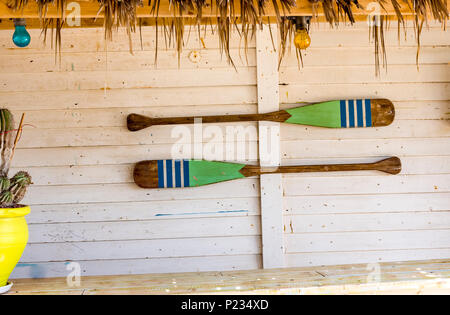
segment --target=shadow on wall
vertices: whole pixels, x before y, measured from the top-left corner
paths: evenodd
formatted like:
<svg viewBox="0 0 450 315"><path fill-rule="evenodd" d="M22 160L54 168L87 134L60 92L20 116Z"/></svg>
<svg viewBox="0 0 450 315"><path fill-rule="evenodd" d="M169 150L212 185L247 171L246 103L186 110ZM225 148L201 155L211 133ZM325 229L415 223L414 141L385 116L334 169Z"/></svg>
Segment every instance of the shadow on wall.
<svg viewBox="0 0 450 315"><path fill-rule="evenodd" d="M15 267L18 268L27 268L29 269L26 278L44 278L46 273L46 271L44 267L37 264L19 264ZM26 272L21 271L21 274L23 274Z"/></svg>

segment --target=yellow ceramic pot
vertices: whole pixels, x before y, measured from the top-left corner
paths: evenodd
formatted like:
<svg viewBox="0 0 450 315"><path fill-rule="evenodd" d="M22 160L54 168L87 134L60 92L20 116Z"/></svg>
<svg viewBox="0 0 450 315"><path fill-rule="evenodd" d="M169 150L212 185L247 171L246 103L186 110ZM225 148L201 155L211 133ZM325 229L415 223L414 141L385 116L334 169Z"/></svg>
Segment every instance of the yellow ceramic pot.
<svg viewBox="0 0 450 315"><path fill-rule="evenodd" d="M0 208L0 287L6 286L8 278L19 261L28 241L28 227L24 216L30 213L30 208L26 206L19 208Z"/></svg>

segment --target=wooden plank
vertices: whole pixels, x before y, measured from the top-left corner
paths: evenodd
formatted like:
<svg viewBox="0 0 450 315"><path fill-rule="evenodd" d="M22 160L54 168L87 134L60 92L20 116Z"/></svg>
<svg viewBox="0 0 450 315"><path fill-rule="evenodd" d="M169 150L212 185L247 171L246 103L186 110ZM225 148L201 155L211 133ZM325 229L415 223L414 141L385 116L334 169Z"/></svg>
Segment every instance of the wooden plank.
<svg viewBox="0 0 450 315"><path fill-rule="evenodd" d="M254 113L256 109L256 105L248 104L230 104L226 105L170 106L140 107L128 108L82 109L52 110L26 110L27 121L31 124L40 128L98 127L100 116L103 127L123 127L126 116L130 113L134 113L156 117L168 116L173 117L178 115L182 112L186 112L193 115L218 115L241 114L247 114ZM22 112L19 108L18 110L11 110L14 115L20 116Z"/></svg>
<svg viewBox="0 0 450 315"><path fill-rule="evenodd" d="M92 184L125 183L133 183L133 172L134 164L128 164L126 165L121 165L89 166L75 166L69 167L65 166L57 167L41 167L27 168L22 170L30 172L33 178L33 184L42 186L49 185L69 185ZM21 170L12 168L11 173L13 174L17 171Z"/></svg>
<svg viewBox="0 0 450 315"><path fill-rule="evenodd" d="M376 139L364 139L360 140L356 139L334 140L303 140L301 146L298 145L298 141L282 141L283 158L287 159L294 158L313 158L330 156L330 152L333 152L333 157L338 158L355 158L351 148L358 147L358 156L387 156L396 155L400 156L411 155L433 156L434 155L450 155L450 148L445 144L449 141L443 137L441 138L420 138Z"/></svg>
<svg viewBox="0 0 450 315"><path fill-rule="evenodd" d="M381 293L387 290L395 291L412 290L415 294L433 291L444 293L449 288L447 279L449 273L448 262L444 260L388 263L380 263L378 266L382 275L378 281L374 282L368 281L372 271L366 264L352 265L294 268L284 269L239 271L218 273L212 272L198 274L189 273L142 275L107 276L87 277L83 278L81 287L86 294L186 294L198 293L229 294L237 293L246 294L288 294L329 293L338 294L343 292L348 293ZM51 294L56 294L64 290L70 295L80 289L68 288L64 277L48 279L17 279L14 289L10 294L42 293ZM294 273L297 279L291 278Z"/></svg>
<svg viewBox="0 0 450 315"><path fill-rule="evenodd" d="M450 211L434 212L413 212L406 215L403 213L371 213L359 214L355 213L347 214L332 214L288 215L283 218L285 229L287 234L322 233L347 232L403 230L417 230L450 229Z"/></svg>
<svg viewBox="0 0 450 315"><path fill-rule="evenodd" d="M60 72L105 70L107 65L109 71L169 69L178 69L178 65L174 60L178 58L175 50L161 49L158 53L157 65L154 61L154 51L146 51L136 50L132 56L127 52L118 52L110 51L106 54L102 52L94 52L64 53L61 60L61 64L55 62L54 52L44 53L37 55L33 53L28 54L24 53L4 54L5 58L0 59L0 69L5 72L21 73L38 72ZM331 66L359 66L374 65L373 48L369 47L355 48L311 48L303 52L304 68ZM180 69L207 68L212 64L216 68L229 68L230 66L225 58L215 49L188 49L183 51L180 60ZM414 47L387 47L387 53L390 73L393 65L416 65L415 55L418 50ZM448 46L421 46L419 63L422 67L428 64L446 64L449 51ZM254 48L249 48L247 55L235 48L231 50L231 55L237 67L252 66L256 65ZM282 64L281 70L298 70L298 61L294 55L288 54ZM369 73L374 72L371 67ZM193 58L194 54L199 57Z"/></svg>
<svg viewBox="0 0 450 315"><path fill-rule="evenodd" d="M306 62L308 58L308 52L314 53L318 49L322 49L324 53L328 52L326 60L334 56L334 51L365 49L367 51L372 51L373 44L369 42L367 35L368 29L358 29L347 27L336 30L326 28L312 32L313 40L311 46L306 52ZM105 50L104 33L102 29L83 28L83 36L75 29L65 28L62 32L63 40L62 44L63 60L66 53L91 52L105 56ZM12 42L10 31L0 31L0 54L15 55L23 55L51 54L53 50L50 44L45 45L41 40L33 40L27 48L16 48ZM208 28L207 32L203 31L199 40L197 30L186 31L184 49L187 54L191 50L202 51L206 48L219 49L218 37ZM153 54L155 47L158 45L162 53L166 46L163 34L160 34L158 42L156 45L155 29L151 27L144 27L142 32L143 44L141 49L140 32L131 34L134 50L137 54L142 49ZM390 53L390 49L409 49L412 54L405 54L404 60L415 58L415 45L414 32L409 30L406 42L402 39L400 48L398 46L397 30L387 32L386 44L388 51L388 60L390 65L392 57ZM448 49L449 42L442 42L444 33L431 28L430 31L424 30L421 37L422 56L427 54L427 46L434 47L438 49ZM115 40L107 45L108 54L115 52L129 53L129 45L125 31L120 29L118 33L113 35ZM232 49L244 48L240 41L238 33L233 31L230 43ZM292 60L292 66L296 66L295 53L291 52L291 56L287 53L286 60ZM30 30L32 38L40 38L40 30ZM246 60L245 53L241 50L240 57L236 56L235 60ZM249 48L255 48L254 40L249 40ZM82 39L89 36L93 40L87 41ZM146 63L153 62L153 55ZM366 55L362 53L356 61L361 58ZM373 62L373 58L368 56L369 61ZM290 65L289 61L282 65ZM91 59L93 63L98 59ZM168 48L173 49L171 44Z"/></svg>
<svg viewBox="0 0 450 315"><path fill-rule="evenodd" d="M282 141L303 140L301 139L316 140L338 139L340 140L347 139L378 139L407 138L411 137L415 138L426 137L446 137L450 136L450 126L447 121L443 120L395 120L391 125L384 127L378 127L374 129L370 128L340 128L332 130L334 134L330 135L330 129L310 126L300 126L292 124L283 124L281 127L281 132L284 136Z"/></svg>
<svg viewBox="0 0 450 315"><path fill-rule="evenodd" d="M437 249L418 249L392 250L360 251L338 252L297 253L291 253L286 255L287 266L292 267L326 266L338 264L347 264L351 262L364 264L368 262L378 263L399 261L408 260L416 260L439 259L440 257L450 255L450 248L441 248Z"/></svg>
<svg viewBox="0 0 450 315"><path fill-rule="evenodd" d="M131 89L102 90L70 91L31 91L26 93L16 92L0 92L0 99L4 107L13 108L20 108L21 110L52 109L103 108L108 108L115 107L120 108L142 106L173 106L196 105L216 105L239 104L256 104L256 86L219 86L217 87L189 87L175 88ZM177 97L173 97L173 93L176 93Z"/></svg>
<svg viewBox="0 0 450 315"><path fill-rule="evenodd" d="M5 3L0 3L0 18L11 18L15 17L34 18L38 17L38 10L36 4L30 2L22 11L14 12L7 7ZM305 3L298 3L296 7L291 9L290 12L286 12L286 15L303 15L310 16L314 14L323 15L322 9L320 7L313 11L310 3ZM77 1L80 5L81 18L94 18L98 16L99 4L86 1ZM170 6L169 1L162 1L159 10L159 17L173 17L174 13ZM136 11L137 17L151 17L155 16L151 12L151 8L148 4L144 4L142 7L138 7ZM60 15L55 5L49 5L46 13L46 17L59 17ZM264 16L277 16L271 3L266 3ZM216 16L216 8L213 3L210 10L203 10L203 17ZM395 15L395 11L390 3L386 3L384 6L386 10L383 14ZM366 15L369 13L363 9L354 8L353 15ZM236 16L239 16L240 9L239 6L239 2L235 2L235 8ZM188 17L195 17L196 13L188 11L182 15ZM368 0L361 0L360 3L364 9L370 1ZM401 10L405 15L411 14L407 7L402 7ZM68 10L66 14L70 13Z"/></svg>
<svg viewBox="0 0 450 315"><path fill-rule="evenodd" d="M127 89L144 89L186 87L229 85L233 86L236 85L243 86L256 84L255 78L256 74L256 69L251 67L245 68L241 68L238 73L231 67L222 69L218 68L188 70L188 69L181 71L177 69L173 70L168 69L160 70L126 71L116 71L109 73L102 71L74 72L65 73L61 72L45 73L30 73L25 76L19 73L0 74L0 79L3 83L0 87L0 91L6 92L27 91L45 91L78 90Z"/></svg>
<svg viewBox="0 0 450 315"><path fill-rule="evenodd" d="M70 128L62 129L34 129L32 133L23 133L22 139L20 144L20 148L45 147L76 146L96 146L126 144L126 145L165 144L193 144L192 138L181 136L180 132L189 131L194 129L195 125L186 125L174 130L172 126L155 126L148 130L136 133L131 138L129 133L124 133L125 127ZM202 129L203 133L204 141L212 144L216 143L224 149L232 150L226 146L226 143L236 141L242 142L246 139L249 141L257 141L257 130L254 123L229 123L229 124L217 126L206 126ZM218 133L215 137L207 136L208 131ZM232 131L227 134L227 130Z"/></svg>
<svg viewBox="0 0 450 315"><path fill-rule="evenodd" d="M182 200L154 201L144 201L136 202L132 201L122 202L114 202L71 204L59 204L33 205L31 213L26 217L28 224L43 223L97 222L106 221L127 221L150 220L162 220L186 218L200 218L234 216L251 216L260 214L259 201L259 197L244 197L242 198L231 198L211 199L197 200L193 203L186 205L186 201Z"/></svg>
<svg viewBox="0 0 450 315"><path fill-rule="evenodd" d="M442 230L401 231L364 232L318 233L304 235L306 234L285 234L287 252L292 253L331 252L380 250L417 249L430 249L447 248L450 241L450 230Z"/></svg>
<svg viewBox="0 0 450 315"><path fill-rule="evenodd" d="M259 184L257 178L245 178L237 181L226 182L202 187L178 189L142 189L133 184L122 184L80 185L46 186L31 186L24 200L25 204L33 205L40 204L65 204L80 203L113 202L142 201L171 200L175 199L184 200L192 200L234 197L232 198L249 197L255 197L259 196Z"/></svg>
<svg viewBox="0 0 450 315"><path fill-rule="evenodd" d="M82 282L85 288L97 289L116 288L147 288L150 280L155 288L160 285L175 288L188 284L191 289L194 282L196 288L207 287L220 283L220 287L225 283L231 287L242 284L244 278L248 277L250 273L254 280L245 280L251 283L257 282L262 283L267 280L271 280L271 285L281 285L277 282L273 283L274 278L278 273L278 279L283 280L283 275L287 275L291 285L293 271L303 283L312 285L318 280L333 281L340 280L348 283L356 276L364 275L368 270L365 264L351 265L346 265L294 268L289 269L255 270L245 270L219 273L215 272L199 274L195 273L159 274L122 275L110 276L84 277ZM448 272L448 260L408 261L378 264L380 271L385 277L379 279L383 281L395 280L403 274L403 279L416 279L427 278L438 275L443 279ZM17 279L14 286L18 290L23 290L30 286L37 290L57 290L61 283L67 287L65 278L48 278L46 279Z"/></svg>
<svg viewBox="0 0 450 315"><path fill-rule="evenodd" d="M97 146L87 147L83 146L77 147L43 148L35 149L17 149L16 152L13 167L19 167L42 166L59 166L90 165L113 164L124 164L133 163L151 158L162 159L167 158L167 152L172 152L173 144L151 145L143 145L133 146L133 156L130 155L130 146ZM236 162L235 154L242 151L231 148L224 151L226 156L225 160L232 162ZM246 143L241 141L236 141L236 145L240 147L243 144L247 144L247 148L252 152L256 152L257 146L257 141L251 141ZM255 163L256 157L256 155L239 161L243 162L248 162ZM191 153L187 153L179 157L186 158L192 158ZM37 158L39 155L42 159Z"/></svg>
<svg viewBox="0 0 450 315"><path fill-rule="evenodd" d="M350 198L346 195L312 196L303 196L299 198L295 196L283 198L285 215L294 214L302 215L303 214L314 214L359 213L405 213L423 211L435 212L442 211L448 211L448 201L450 197L450 193L419 193L415 194L385 194L363 195L354 195ZM285 231L290 231L288 226ZM407 218L407 213L404 217Z"/></svg>
<svg viewBox="0 0 450 315"><path fill-rule="evenodd" d="M342 158L349 159L355 158L351 148L358 147L358 155L363 158L373 160L389 156L397 155L401 157L410 156L450 156L450 150L447 145L448 141L444 138L400 138L398 139L386 139L372 140L368 139L356 140L308 140L302 141L302 146L298 146L298 141L282 141L283 159L287 165L292 160L303 160L307 163L306 158L312 163L312 159L322 161L331 161L330 152L334 152L332 157L334 162L342 162ZM130 147L125 145L121 146L77 147L44 148L26 149L18 148L13 163L13 168L60 166L73 166L118 164L125 164L137 162L151 157L157 159L165 159L171 148L172 144L160 144L156 145L142 145L133 147L133 155L128 154ZM257 142L247 143L256 149ZM241 162L250 163L256 162L249 159ZM232 162L234 159L223 159ZM191 158L187 154L184 158Z"/></svg>
<svg viewBox="0 0 450 315"><path fill-rule="evenodd" d="M131 139L124 131L124 127L71 128L59 129L33 129L33 132L24 132L20 144L20 148L58 147L83 146L127 145L174 144L191 144L192 140L187 137L182 137L170 126L153 126L152 128L135 133ZM364 139L388 139L395 132L395 136L399 138L444 137L450 135L450 125L445 121L417 120L419 121L403 120L394 122L391 126L378 128L374 131L370 128L354 128L333 130L333 137L340 140L357 138ZM225 143L233 140L232 134L226 131L234 131L234 141L255 141L257 136L257 129L253 123L229 123L215 126L203 126L203 141L222 146L226 149ZM282 140L289 141L307 138L311 140L325 140L330 138L330 130L326 128L293 125L284 123L281 127L281 132L286 135ZM217 134L212 138L206 136L208 130L212 132L212 127ZM183 130L193 130L194 125L184 125Z"/></svg>
<svg viewBox="0 0 450 315"><path fill-rule="evenodd" d="M271 174L269 175L260 175L261 203L262 255L264 268L277 268L284 267L284 257L282 225L282 176L279 174ZM271 31L277 33L277 25L271 25L271 30L267 26L257 31L256 36L257 83L258 101L258 113L266 113L279 110L279 85L278 58L275 48L277 44L277 40L271 35ZM259 158L261 167L271 167L280 165L280 123L268 122L259 122Z"/></svg>
<svg viewBox="0 0 450 315"><path fill-rule="evenodd" d="M80 29L63 28L61 33L63 40L61 44L61 53L91 52L102 53L117 51L130 53L129 37L124 28L120 28L113 33L113 41L105 41L105 34L103 28L83 28L80 33ZM29 33L32 38L37 39L31 41L29 46L25 48L19 48L15 46L11 39L11 31L0 31L0 54L34 54L38 55L42 53L48 54L54 52L49 37L47 43L43 42L40 36L41 32L39 29L31 29ZM131 33L131 39L133 51L141 50L154 52L157 46L162 51L167 48L173 50L175 47L174 41L169 42L165 37L162 28L156 42L155 28L149 27L142 27L142 33L137 32ZM190 31L186 30L184 40L183 50L191 49L198 50L209 48L220 48L219 39L215 32L213 33L210 27L202 30L199 36L196 28L192 27ZM230 49L243 47L238 33L235 31L230 34ZM248 48L255 48L254 40L249 39ZM143 38L142 47L140 37L141 33ZM155 60L153 56L149 61ZM89 37L90 40L84 40Z"/></svg>
<svg viewBox="0 0 450 315"><path fill-rule="evenodd" d="M228 236L226 237L192 238L149 240L113 241L79 242L51 243L31 244L28 245L21 259L21 263L32 263L48 261L56 262L71 261L98 260L135 259L171 258L178 257L195 257L243 255L252 255L261 254L260 236Z"/></svg>
<svg viewBox="0 0 450 315"><path fill-rule="evenodd" d="M356 66L369 65L374 66L374 51L373 47L311 47L301 53L302 55L305 67L326 66ZM416 58L417 48L410 46L387 46L386 51L388 62L388 72L392 72L392 65L416 65ZM419 63L421 66L427 64L446 64L448 60L449 46L421 46L419 57ZM286 68L298 68L298 62L294 52L286 55L282 63L281 67L282 71ZM373 73L373 69L369 69L369 73Z"/></svg>
<svg viewBox="0 0 450 315"><path fill-rule="evenodd" d="M257 269L261 267L260 260L260 255L230 255L226 256L192 257L150 259L110 260L79 261L81 268L82 276L107 274L111 275L132 274L159 273L165 273L194 272L224 270L240 270ZM30 266L25 265L16 267L10 279L21 278L28 278L33 277L38 278L53 277L57 276L66 277L68 273L65 262L46 262L44 263L35 263Z"/></svg>
<svg viewBox="0 0 450 315"><path fill-rule="evenodd" d="M78 242L101 241L128 240L180 238L207 237L234 236L249 236L260 235L259 220L259 216L250 216L246 217L199 218L188 219L137 221L109 222L71 223L49 224L35 224L29 225L29 229L30 235L29 244L37 243L58 242Z"/></svg>
<svg viewBox="0 0 450 315"><path fill-rule="evenodd" d="M417 71L417 68L410 65L389 65L389 72L381 71L378 77L374 75L375 67L371 65L365 66L341 66L320 66L310 67L307 65L303 68L299 69L293 67L280 69L280 84L358 84L386 82L399 83L405 82L405 77L410 82L450 82L450 64L438 64L436 65L420 65L420 71Z"/></svg>
<svg viewBox="0 0 450 315"><path fill-rule="evenodd" d="M55 57L54 52L38 54L19 54L3 55L0 61L0 71L13 73L63 72L82 71L126 71L139 71L146 70L151 71L157 69L191 69L210 68L212 64L216 68L231 68L226 59L221 55L218 49L200 49L184 50L181 55L180 60L180 65L176 62L178 55L177 51L173 50L159 49L157 63L154 62L154 51L144 51L138 50L132 55L128 52L120 52L108 51L108 53L100 52L63 53L60 63L55 63ZM256 65L254 48L249 48L246 58L242 58L241 52L237 49L231 49L230 53L237 68L248 66L253 67Z"/></svg>
<svg viewBox="0 0 450 315"><path fill-rule="evenodd" d="M352 29L351 26L343 29L337 28L311 32L311 43L310 48L327 47L345 47L349 48L364 47L369 47L374 45L368 35L368 30L358 29ZM410 46L415 47L417 43L413 32L408 31L405 36L402 32L399 40L396 28L395 28L385 33L385 42L386 46L400 46ZM445 36L445 30L424 30L421 35L421 45L430 46L434 45L439 46L448 46L450 42L449 36ZM291 47L291 53L294 53L292 46Z"/></svg>
<svg viewBox="0 0 450 315"><path fill-rule="evenodd" d="M305 177L297 178L294 176L286 176L284 179L284 194L288 196L317 195L349 194L353 194L394 193L416 193L439 192L450 192L450 174L438 175L402 175L388 176L380 175L375 177L369 182L365 176L346 176L344 181L338 177Z"/></svg>
<svg viewBox="0 0 450 315"><path fill-rule="evenodd" d="M284 85L280 86L280 102L285 103L308 102L316 102L323 101L325 92L328 99L346 99L351 95L355 98L387 98L392 101L441 100L445 101L448 100L448 91L450 88L450 83L374 83L372 84L357 85L357 91L355 91L355 86L350 84L331 84L319 85L310 84Z"/></svg>
<svg viewBox="0 0 450 315"><path fill-rule="evenodd" d="M373 53L373 43L369 42L367 34L369 29L356 29L351 26L337 29L325 28L312 32L313 40L311 46L306 52L305 62L308 58L309 52L313 53L318 50L327 53L324 62L332 56L340 56L339 51L346 51L351 50L358 51L362 49ZM83 28L83 36L76 29L64 28L62 32L63 40L61 50L64 56L68 53L90 52L102 55L104 59L106 53L106 47L103 30L98 28ZM11 40L10 31L0 31L0 54L7 55L30 55L51 54L55 52L49 43L45 45L41 40L33 40L27 48L17 48ZM206 49L216 49L220 48L218 36L212 33L210 28L201 31L200 39L196 29L187 27L186 31L184 48L185 54L193 50L202 52ZM173 52L174 46L165 42L164 34L160 33L156 44L155 28L150 27L142 27L143 42L141 47L140 36L139 32L131 34L134 50L138 55L141 50L147 51L153 55L157 45L161 53L168 48ZM406 40L401 39L401 47L398 46L397 30L386 33L386 42L389 65L392 59L391 49L408 49L411 53L404 56L404 61L415 57L416 44L413 31L409 29ZM444 33L434 28L423 32L421 38L421 57L427 54L428 49L435 47L437 50L448 49L449 42L442 42ZM130 49L127 35L123 29L114 34L114 41L107 44L107 50L108 54L119 51L128 54ZM231 34L230 49L241 49L245 47L239 39L238 33L234 30ZM288 51L284 65L297 65L294 51ZM242 50L234 60L241 61L246 61L246 53ZM40 38L40 30L31 29L29 34L36 39ZM367 56L369 61L373 63L373 58L366 54L361 54L356 61ZM249 39L248 48L255 48L254 39ZM155 56L151 56L146 63L152 63ZM91 37L90 42L82 39L87 37ZM173 67L178 63L172 62ZM98 59L91 59L92 63ZM343 56L344 62L347 57Z"/></svg>
<svg viewBox="0 0 450 315"><path fill-rule="evenodd" d="M270 280L270 285L280 285L272 282L277 275L283 282L283 275L290 276L293 271L304 284L317 285L317 279L332 283L338 280L348 283L361 275L365 275L369 271L366 265L360 265L345 265L324 267L281 269L257 271L256 270L215 273L204 274L185 273L173 275L155 274L128 275L85 277L83 283L84 287L96 290L110 288L140 288L144 289L148 287L148 281L152 282L154 288L160 285L173 288L182 287L187 284L191 293L195 292L192 283L198 288L211 287L220 283L220 289L224 283L232 287L242 284L249 272L254 280L245 280L246 283L251 283ZM433 260L429 261L394 262L389 264L383 263L378 265L384 276L381 280L385 282L394 280L423 279L437 276L444 278L448 271L448 260ZM36 290L49 289L57 289L61 282L65 283L64 278L51 278L49 279L18 279L16 288L22 290L31 285ZM290 283L292 286L292 277L288 277Z"/></svg>
<svg viewBox="0 0 450 315"><path fill-rule="evenodd" d="M378 265L380 272L384 273L388 276L411 270L410 268L414 268L414 274L419 273L423 275L427 275L434 272L443 271L448 269L448 263L447 259L435 259L429 260L426 259L422 260L416 260L396 261L389 264L383 263L379 263ZM348 264L344 264L339 267L335 266L325 266L322 270L324 276L330 276L334 278L339 276L352 277L364 271L368 271L367 267L374 267L369 264L360 264L356 265ZM421 270L425 273L420 273Z"/></svg>
<svg viewBox="0 0 450 315"><path fill-rule="evenodd" d="M283 199L282 180L280 174L274 174L272 175L261 175L261 220L262 236L263 264L264 268L280 268L285 266L284 259L284 246L282 222L282 203Z"/></svg>
<svg viewBox="0 0 450 315"><path fill-rule="evenodd" d="M399 102L395 102L396 119L400 120L405 119L447 119L447 121L450 117L450 101L448 100L446 101L415 101Z"/></svg>

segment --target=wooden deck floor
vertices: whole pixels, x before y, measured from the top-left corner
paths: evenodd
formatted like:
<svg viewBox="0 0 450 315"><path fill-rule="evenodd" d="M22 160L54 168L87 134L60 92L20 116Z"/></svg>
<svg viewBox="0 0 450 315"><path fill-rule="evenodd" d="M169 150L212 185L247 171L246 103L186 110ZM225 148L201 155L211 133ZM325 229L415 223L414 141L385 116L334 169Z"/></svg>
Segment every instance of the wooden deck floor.
<svg viewBox="0 0 450 315"><path fill-rule="evenodd" d="M160 274L82 277L80 287L69 287L65 278L31 279L15 279L13 289L7 294L65 294L80 295L103 294L450 294L450 260L441 260L387 263L371 265L350 265L262 270L192 273Z"/></svg>

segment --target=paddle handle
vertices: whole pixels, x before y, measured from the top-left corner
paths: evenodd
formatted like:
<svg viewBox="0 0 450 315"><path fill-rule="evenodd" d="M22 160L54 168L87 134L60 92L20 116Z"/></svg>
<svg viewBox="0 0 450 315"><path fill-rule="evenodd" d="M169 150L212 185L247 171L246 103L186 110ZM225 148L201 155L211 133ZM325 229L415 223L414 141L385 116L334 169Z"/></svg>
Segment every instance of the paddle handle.
<svg viewBox="0 0 450 315"><path fill-rule="evenodd" d="M280 166L274 169L264 168L257 166L248 165L239 171L246 177L264 174L285 173L295 173L318 172L352 171L369 170L376 170L395 175L401 172L401 160L397 157L392 157L373 163L342 164L314 165L286 166Z"/></svg>
<svg viewBox="0 0 450 315"><path fill-rule="evenodd" d="M215 123L232 122L255 121L260 121L264 120L266 121L283 122L289 118L290 114L283 110L264 114L217 115L215 116L203 116L179 117L157 118L153 118L136 114L129 114L127 118L127 126L130 131L138 131L151 126L156 125L193 124L197 119L204 123Z"/></svg>

